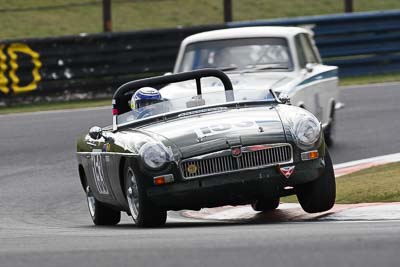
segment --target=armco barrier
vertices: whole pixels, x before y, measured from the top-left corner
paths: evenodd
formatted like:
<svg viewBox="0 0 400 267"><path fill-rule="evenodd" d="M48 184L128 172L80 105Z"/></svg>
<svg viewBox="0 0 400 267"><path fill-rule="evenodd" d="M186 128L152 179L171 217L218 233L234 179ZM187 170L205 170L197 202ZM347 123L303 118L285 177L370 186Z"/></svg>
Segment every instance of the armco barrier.
<svg viewBox="0 0 400 267"><path fill-rule="evenodd" d="M68 92L80 93L93 92L106 92L110 94L116 88L123 83L130 80L171 71L181 40L190 35L200 32L225 27L222 25L194 27L178 29L155 30L132 32L70 36L54 38L46 38L15 40L0 42L0 95L4 98L19 96L23 93L29 92L29 96L46 96Z"/></svg>
<svg viewBox="0 0 400 267"><path fill-rule="evenodd" d="M280 25L285 26L294 25L311 27L315 34L315 39L323 60L325 64L335 65L339 66L339 74L341 77L400 72L400 10L392 10L394 11L371 12L305 17L289 19L280 19L263 21L235 22L228 24L228 27L261 26L268 25Z"/></svg>
<svg viewBox="0 0 400 267"><path fill-rule="evenodd" d="M12 40L0 42L0 98L7 99L29 92L28 96L48 96L56 94L90 92L111 94L114 89L122 83L133 79L171 71L181 40L192 34L215 29L250 26L279 25L294 25L311 27L315 33L315 38L325 64L338 65L340 69L339 73L341 77L400 71L400 11L396 11L374 12L320 16L245 22L235 22L222 25L212 25L183 28L116 33L85 35L34 39Z"/></svg>

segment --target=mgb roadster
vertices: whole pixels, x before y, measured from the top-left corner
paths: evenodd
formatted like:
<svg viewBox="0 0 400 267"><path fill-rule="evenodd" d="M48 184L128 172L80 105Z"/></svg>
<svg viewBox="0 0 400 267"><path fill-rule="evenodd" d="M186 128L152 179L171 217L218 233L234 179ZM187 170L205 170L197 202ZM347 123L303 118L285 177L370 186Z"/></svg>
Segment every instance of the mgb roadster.
<svg viewBox="0 0 400 267"><path fill-rule="evenodd" d="M313 114L304 109L290 105L290 99L277 96L273 90L262 90L249 88L241 90L233 90L231 81L223 72L213 69L203 69L182 73L131 81L118 88L113 97L112 125L102 128L95 126L77 141L77 153L79 174L82 187L86 193L90 215L95 225L113 225L119 223L121 211L131 215L137 227L155 227L165 224L168 210L199 209L209 207L250 204L257 211L264 212L276 209L280 203L280 197L296 194L302 208L309 213L327 211L334 205L336 188L331 158L325 144L321 123ZM155 88L160 88L168 84L186 82L193 79L194 93L171 99L157 98L158 92ZM214 79L215 83L210 87L202 86L202 79ZM144 98L147 103L135 101Z"/></svg>

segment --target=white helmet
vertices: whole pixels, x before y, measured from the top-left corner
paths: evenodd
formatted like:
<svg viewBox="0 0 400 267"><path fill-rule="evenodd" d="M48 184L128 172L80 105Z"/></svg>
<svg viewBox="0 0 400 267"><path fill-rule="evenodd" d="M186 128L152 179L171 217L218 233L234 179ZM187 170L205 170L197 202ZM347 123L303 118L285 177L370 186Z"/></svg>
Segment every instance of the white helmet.
<svg viewBox="0 0 400 267"><path fill-rule="evenodd" d="M162 100L161 93L160 95L159 91L154 88L150 87L145 87L138 89L133 95L130 104L132 110L139 109L149 105L161 102Z"/></svg>

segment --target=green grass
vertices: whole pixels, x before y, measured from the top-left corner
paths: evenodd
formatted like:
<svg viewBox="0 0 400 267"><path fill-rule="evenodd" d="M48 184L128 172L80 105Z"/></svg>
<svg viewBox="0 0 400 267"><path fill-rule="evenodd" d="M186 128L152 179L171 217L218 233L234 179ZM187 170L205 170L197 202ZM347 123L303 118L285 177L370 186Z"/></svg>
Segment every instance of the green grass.
<svg viewBox="0 0 400 267"><path fill-rule="evenodd" d="M14 1L0 0L0 23L2 29L0 33L0 39L58 36L85 33L98 33L102 31L102 0L18 0ZM223 22L222 0L112 0L112 7L113 31L129 31L142 29L163 28L209 24L217 24ZM343 13L343 1L323 0L315 1L299 0L284 1L266 0L233 0L233 17L235 21L314 15L337 13ZM354 0L355 11L366 11L377 10L400 9L400 0ZM33 7L53 6L80 3L85 5L81 5L52 9L26 10ZM21 11L24 7L25 11Z"/></svg>
<svg viewBox="0 0 400 267"><path fill-rule="evenodd" d="M400 81L400 73L391 73L393 74L373 75L366 76L352 77L344 78L340 79L340 85L342 86L357 85L369 84L378 83L391 82Z"/></svg>
<svg viewBox="0 0 400 267"><path fill-rule="evenodd" d="M18 0L14 1L0 0L0 24L3 28L0 32L0 39L58 36L82 33L97 33L102 31L102 0ZM222 0L112 0L113 31L128 31L144 29L175 27L179 25L186 26L222 23ZM343 12L343 1L322 0L310 2L305 0L277 1L273 0L233 0L233 16L235 21L326 14ZM0 108L0 114L86 107L108 104L107 101L81 101L22 105ZM360 11L400 9L400 0L354 0L355 6L355 11ZM340 81L341 85L362 84L400 80L400 74L384 75L346 78ZM79 5L53 9L44 9L28 10L37 7L60 6L77 3Z"/></svg>
<svg viewBox="0 0 400 267"><path fill-rule="evenodd" d="M400 180L400 163L389 164L370 168L340 177L336 179L337 187L337 194L336 203L340 204L359 203L386 202L400 202L400 188L399 184ZM297 202L297 198L293 196L282 198L282 202Z"/></svg>
<svg viewBox="0 0 400 267"><path fill-rule="evenodd" d="M15 104L10 106L4 107L0 107L0 114L6 114L17 113L30 112L45 111L54 110L73 109L106 106L110 106L111 111L111 97L110 99L90 100L78 100L66 102L41 103L29 104Z"/></svg>

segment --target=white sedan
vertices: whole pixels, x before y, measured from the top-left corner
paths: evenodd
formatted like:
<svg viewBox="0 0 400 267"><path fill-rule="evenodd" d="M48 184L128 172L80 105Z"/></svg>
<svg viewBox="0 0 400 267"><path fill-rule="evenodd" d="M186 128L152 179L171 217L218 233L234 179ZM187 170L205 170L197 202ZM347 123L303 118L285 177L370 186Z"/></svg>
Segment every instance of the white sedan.
<svg viewBox="0 0 400 267"><path fill-rule="evenodd" d="M328 145L332 144L335 124L335 107L338 102L338 67L323 65L317 48L313 39L312 31L298 27L284 27L266 26L264 27L248 27L218 30L200 33L187 37L181 44L173 72L176 73L205 68L215 68L225 71L231 80L235 90L255 89L266 90L273 89L281 99L289 97L292 104L306 109L313 113L321 121L325 134L325 140ZM160 90L163 97L167 99L185 97L192 94L196 95L190 82L177 85L166 86ZM204 92L221 90L221 86L212 77L201 81Z"/></svg>

